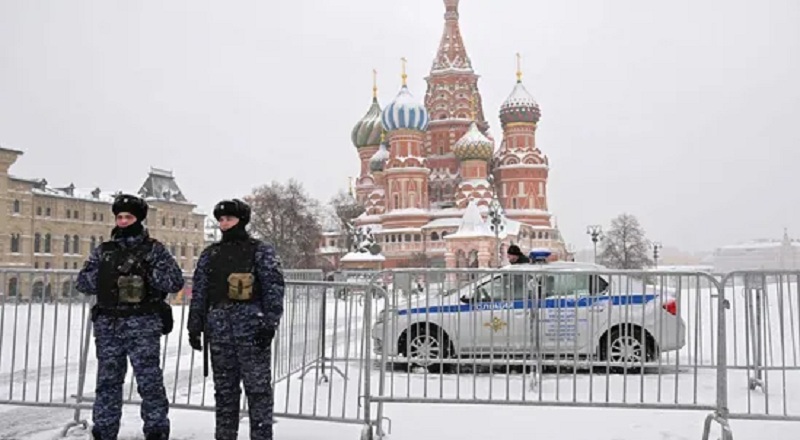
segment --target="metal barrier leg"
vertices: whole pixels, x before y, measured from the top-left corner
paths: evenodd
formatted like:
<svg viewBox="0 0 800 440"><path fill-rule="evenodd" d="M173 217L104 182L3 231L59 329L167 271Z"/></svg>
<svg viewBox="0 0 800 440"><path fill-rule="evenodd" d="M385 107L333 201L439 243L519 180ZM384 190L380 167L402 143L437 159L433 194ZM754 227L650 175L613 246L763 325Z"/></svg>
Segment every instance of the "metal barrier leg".
<svg viewBox="0 0 800 440"><path fill-rule="evenodd" d="M79 369L78 388L75 396L76 400L76 406L74 414L74 419L65 426L61 432L61 437L66 437L71 429L77 427L81 427L85 430L89 429L89 421L81 418L81 404L83 399L88 363L88 357L91 340L92 324L90 312L88 316L84 316L85 328L81 358ZM83 307L84 313L86 313L86 307Z"/></svg>
<svg viewBox="0 0 800 440"><path fill-rule="evenodd" d="M709 440L710 434L711 424L713 420L719 423L722 430L722 436L719 440L733 440L733 435L732 431L730 427L729 421L718 413L712 413L707 416L704 423L704 428L702 438L702 440Z"/></svg>

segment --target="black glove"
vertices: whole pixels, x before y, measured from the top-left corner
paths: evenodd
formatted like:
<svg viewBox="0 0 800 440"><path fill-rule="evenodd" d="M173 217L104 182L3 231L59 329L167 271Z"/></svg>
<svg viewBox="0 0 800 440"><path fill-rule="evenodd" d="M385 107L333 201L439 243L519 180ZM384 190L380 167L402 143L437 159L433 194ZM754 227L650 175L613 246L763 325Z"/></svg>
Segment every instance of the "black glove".
<svg viewBox="0 0 800 440"><path fill-rule="evenodd" d="M159 307L159 314L162 324L162 334L166 335L172 332L174 325L174 318L172 312L171 307L167 302L162 302Z"/></svg>
<svg viewBox="0 0 800 440"><path fill-rule="evenodd" d="M254 338L255 344L258 348L264 349L270 346L275 335L275 330L264 326L257 332Z"/></svg>
<svg viewBox="0 0 800 440"><path fill-rule="evenodd" d="M203 347L202 348L201 335L198 333L189 333L189 343L192 348L193 349L197 351L202 351Z"/></svg>

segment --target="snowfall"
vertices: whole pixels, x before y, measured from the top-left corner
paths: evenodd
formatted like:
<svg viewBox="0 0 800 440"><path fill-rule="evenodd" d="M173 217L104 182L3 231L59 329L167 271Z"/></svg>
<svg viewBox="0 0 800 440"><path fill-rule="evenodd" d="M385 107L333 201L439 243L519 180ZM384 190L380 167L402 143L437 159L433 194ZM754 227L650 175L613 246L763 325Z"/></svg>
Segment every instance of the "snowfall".
<svg viewBox="0 0 800 440"><path fill-rule="evenodd" d="M384 403L382 426L391 440L498 438L507 439L608 440L700 440L705 419L716 400L716 346L717 300L711 290L699 285L679 291L679 313L687 324L687 344L678 352L663 354L660 367L626 375L594 370L545 370L534 387L529 374L495 369L439 374L387 365L382 397L416 400L412 403ZM350 296L342 301L327 291L324 301L311 287L289 289L282 329L274 344L275 438L282 440L358 440L363 426L338 422L363 420L364 381L368 374L373 396L379 395L382 367L376 358L368 366L360 359L365 349L363 334L368 315L374 318L385 305L377 300L367 315L362 297ZM83 403L91 406L96 370L93 341L86 329L85 303L40 304L6 300L0 306L0 440L47 440L61 438L61 431L75 416L75 410L37 404L74 404L79 384L82 347L89 341ZM731 413L800 416L800 304L795 283L788 287L770 283L761 299L765 362L771 369L764 373L764 388L748 386L753 378L751 340L752 317L748 293L739 285L725 289L731 306L728 312L728 399ZM202 354L190 350L183 332L188 307L173 306L177 330L163 339L162 361L169 400L173 439L212 439L214 430L213 382L203 378ZM735 439L798 440L800 422L733 420L731 425ZM138 395L129 368L120 440L142 439ZM67 434L68 439L90 439L88 432L76 427ZM242 417L239 439L249 438L248 418ZM325 354L334 360L318 363L322 334L325 341ZM653 405L678 405L684 410L653 409ZM434 399L459 399L463 404L433 403ZM720 427L713 423L711 439L720 439ZM91 409L82 409L79 418L91 421ZM492 405L468 403L472 400L491 401ZM635 409L636 403L650 405L649 409ZM371 409L374 416L379 406L373 402ZM332 421L306 420L298 417L323 419Z"/></svg>

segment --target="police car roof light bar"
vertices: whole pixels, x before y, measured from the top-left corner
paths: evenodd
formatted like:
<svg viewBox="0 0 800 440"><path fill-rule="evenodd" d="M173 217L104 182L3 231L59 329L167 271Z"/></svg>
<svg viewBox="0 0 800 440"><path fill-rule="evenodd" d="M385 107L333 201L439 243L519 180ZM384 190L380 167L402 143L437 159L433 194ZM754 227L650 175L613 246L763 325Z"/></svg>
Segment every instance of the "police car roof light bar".
<svg viewBox="0 0 800 440"><path fill-rule="evenodd" d="M552 255L552 252L548 250L533 250L529 252L529 258L532 264L542 264L546 263L548 258Z"/></svg>

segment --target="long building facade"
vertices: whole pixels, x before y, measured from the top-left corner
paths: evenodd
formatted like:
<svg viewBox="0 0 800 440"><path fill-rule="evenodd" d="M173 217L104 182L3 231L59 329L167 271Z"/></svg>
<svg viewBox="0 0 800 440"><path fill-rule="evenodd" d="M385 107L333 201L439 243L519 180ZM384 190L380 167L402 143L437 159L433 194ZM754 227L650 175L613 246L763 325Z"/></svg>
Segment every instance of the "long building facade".
<svg viewBox="0 0 800 440"><path fill-rule="evenodd" d="M45 275L22 279L14 274L14 269L79 269L92 250L109 237L114 221L111 205L116 194L95 189L80 189L71 184L66 187L53 187L44 179L31 179L9 175L10 168L24 152L0 147L0 283L0 293L8 297L38 295L55 298L65 296L73 290L65 278L63 285L51 285ZM149 210L146 226L153 237L164 243L184 271L192 271L204 246L204 225L205 215L196 211L196 206L187 200L178 186L171 172L152 168L140 189L132 192L141 196L148 202Z"/></svg>
<svg viewBox="0 0 800 440"><path fill-rule="evenodd" d="M540 107L524 85L520 71L508 97L499 110L503 135L498 149L487 132L489 125L485 119L478 81L459 29L459 0L445 0L444 31L428 77L424 102L418 101L408 88L404 68L401 88L395 99L384 108L380 107L376 86L368 112L352 129L352 141L358 152L360 172L355 185L355 197L367 210L357 221L357 225L370 230L381 247L386 267L408 266L412 260L431 266L464 267L485 267L503 263L499 256L508 245L517 244L524 249L545 248L552 252L552 259L571 259L547 206L549 160L536 143L536 132L541 113ZM488 213L492 204L501 206L504 220L496 235L489 226ZM475 211L479 213L482 224L476 224Z"/></svg>

